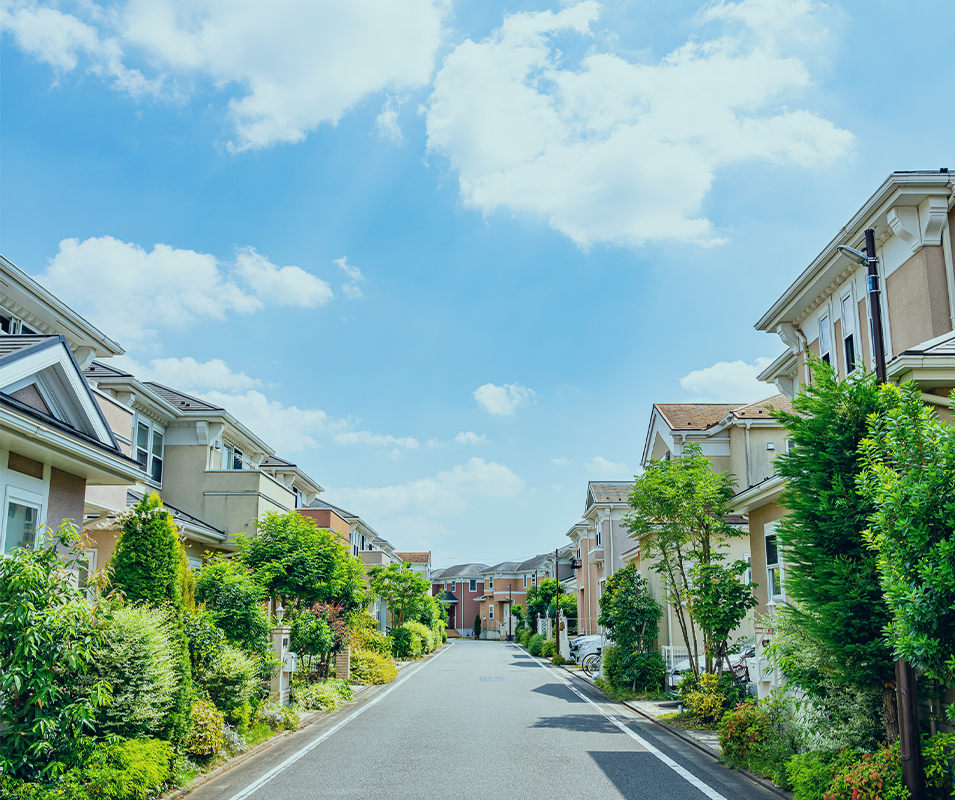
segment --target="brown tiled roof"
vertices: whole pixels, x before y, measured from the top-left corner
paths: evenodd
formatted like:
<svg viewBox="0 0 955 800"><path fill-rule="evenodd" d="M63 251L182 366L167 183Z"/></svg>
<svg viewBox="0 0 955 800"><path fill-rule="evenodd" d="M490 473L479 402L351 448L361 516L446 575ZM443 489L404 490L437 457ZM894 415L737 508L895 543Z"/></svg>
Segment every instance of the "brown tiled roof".
<svg viewBox="0 0 955 800"><path fill-rule="evenodd" d="M767 406L774 410L793 412L793 408L791 400L785 394L777 394L777 395L743 406L737 408L732 412L735 417L742 419L762 419L769 418L772 416L766 411Z"/></svg>
<svg viewBox="0 0 955 800"><path fill-rule="evenodd" d="M630 491L634 485L634 481L590 481L588 484L588 502L600 503L615 502L626 502L629 496Z"/></svg>
<svg viewBox="0 0 955 800"><path fill-rule="evenodd" d="M404 562L415 563L430 563L430 552L396 552L396 556Z"/></svg>
<svg viewBox="0 0 955 800"><path fill-rule="evenodd" d="M739 403L721 404L688 403L666 404L657 403L653 405L659 412L672 430L704 430L716 424L727 414L741 407Z"/></svg>

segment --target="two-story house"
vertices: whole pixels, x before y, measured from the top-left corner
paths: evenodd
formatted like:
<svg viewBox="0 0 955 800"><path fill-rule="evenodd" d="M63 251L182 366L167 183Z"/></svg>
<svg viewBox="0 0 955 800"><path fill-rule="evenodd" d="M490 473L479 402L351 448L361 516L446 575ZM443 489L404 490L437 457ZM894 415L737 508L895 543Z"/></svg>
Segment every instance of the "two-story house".
<svg viewBox="0 0 955 800"><path fill-rule="evenodd" d="M116 486L119 492L136 481L140 466L130 458L129 444L114 436L110 422L116 411L86 383L81 368L94 357L120 354L122 349L6 259L0 256L0 489L3 505L0 515L0 556L33 542L45 526L56 530L67 519L80 528L86 515L85 498L88 487Z"/></svg>
<svg viewBox="0 0 955 800"><path fill-rule="evenodd" d="M488 569L487 565L480 563L467 563L436 570L431 573L432 594L445 603L448 611L447 632L450 637L459 637L472 635L475 616L481 614L481 599L485 594L485 581L483 573Z"/></svg>

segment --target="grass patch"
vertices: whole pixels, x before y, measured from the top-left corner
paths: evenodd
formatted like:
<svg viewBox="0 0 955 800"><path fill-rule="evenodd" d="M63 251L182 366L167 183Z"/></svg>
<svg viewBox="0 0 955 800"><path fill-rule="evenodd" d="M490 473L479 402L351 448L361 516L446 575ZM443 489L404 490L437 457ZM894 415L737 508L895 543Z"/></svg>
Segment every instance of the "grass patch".
<svg viewBox="0 0 955 800"><path fill-rule="evenodd" d="M606 680L598 678L595 683L606 695L611 700L616 702L629 701L652 701L670 699L670 696L665 692L657 690L655 691L637 690L635 691L628 687L613 687Z"/></svg>
<svg viewBox="0 0 955 800"><path fill-rule="evenodd" d="M255 746L283 732L282 731L276 732L265 722L259 721L249 727L245 734L246 741L250 748Z"/></svg>
<svg viewBox="0 0 955 800"><path fill-rule="evenodd" d="M715 727L708 727L700 723L697 719L687 712L675 712L661 715L657 718L665 722L669 725L676 728L691 730L699 730L716 731Z"/></svg>

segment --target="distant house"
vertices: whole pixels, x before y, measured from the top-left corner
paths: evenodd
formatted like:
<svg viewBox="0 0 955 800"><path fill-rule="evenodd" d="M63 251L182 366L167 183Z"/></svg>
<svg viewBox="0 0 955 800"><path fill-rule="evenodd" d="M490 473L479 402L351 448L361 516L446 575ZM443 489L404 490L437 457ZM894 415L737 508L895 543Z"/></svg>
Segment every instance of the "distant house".
<svg viewBox="0 0 955 800"><path fill-rule="evenodd" d="M472 634L475 615L481 615L481 599L485 594L485 581L483 573L488 567L480 563L466 563L442 569L433 570L431 576L432 594L447 603L448 612L447 630L459 636L468 636Z"/></svg>
<svg viewBox="0 0 955 800"><path fill-rule="evenodd" d="M397 552L396 555L402 562L408 564L413 571L421 575L430 582L431 578L431 552L409 552Z"/></svg>

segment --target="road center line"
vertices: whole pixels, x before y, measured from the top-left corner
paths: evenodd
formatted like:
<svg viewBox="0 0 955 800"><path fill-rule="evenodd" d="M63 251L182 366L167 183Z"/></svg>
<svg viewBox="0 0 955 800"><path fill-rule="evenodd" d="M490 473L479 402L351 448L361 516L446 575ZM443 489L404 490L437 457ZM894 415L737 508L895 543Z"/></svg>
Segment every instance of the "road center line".
<svg viewBox="0 0 955 800"><path fill-rule="evenodd" d="M287 768L299 760L316 747L388 695L447 651L454 643L450 643L447 647L438 652L434 657L414 668L385 691L376 696L316 739L296 752L278 765L264 774L254 782L238 793L232 796L229 800L245 800L268 783Z"/></svg>
<svg viewBox="0 0 955 800"><path fill-rule="evenodd" d="M570 680L566 678L559 672L543 664L535 662L546 671L553 674L555 678L564 684L575 694L597 710L600 714L671 769L700 791L711 800L728 800L723 795L695 776L621 722L615 717L607 713L596 703L576 688Z"/></svg>

